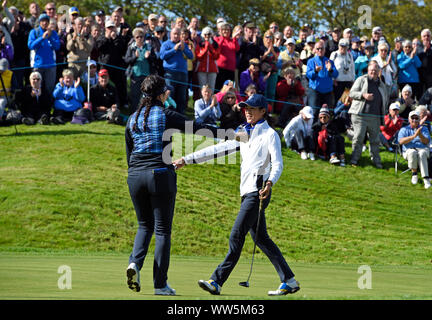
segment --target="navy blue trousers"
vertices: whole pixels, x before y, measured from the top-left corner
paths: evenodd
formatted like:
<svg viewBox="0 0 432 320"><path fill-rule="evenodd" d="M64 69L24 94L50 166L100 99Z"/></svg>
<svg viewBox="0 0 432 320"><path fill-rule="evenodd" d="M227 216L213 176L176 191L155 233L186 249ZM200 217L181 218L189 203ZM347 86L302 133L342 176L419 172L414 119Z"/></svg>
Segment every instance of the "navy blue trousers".
<svg viewBox="0 0 432 320"><path fill-rule="evenodd" d="M267 232L265 216L265 208L269 205L271 195L263 201L263 206L260 217L258 235L256 232L260 203L258 191L247 194L242 197L241 207L231 232L229 240L229 251L224 260L216 269L210 278L221 286L225 283L238 261L240 257L247 233L249 232L259 248L265 253L275 268L280 278L280 282L285 282L294 276L294 275L276 244L270 238Z"/></svg>
<svg viewBox="0 0 432 320"><path fill-rule="evenodd" d="M129 169L127 182L129 187L130 195L135 209L138 222L138 229L135 238L133 249L129 259L129 263L135 262L139 270L142 268L153 233L155 234L155 246L153 272L154 288L161 288L166 287L167 275L170 259L171 235L172 223L174 211L176 192L176 174L172 166L167 168L153 169L137 169L133 168Z"/></svg>

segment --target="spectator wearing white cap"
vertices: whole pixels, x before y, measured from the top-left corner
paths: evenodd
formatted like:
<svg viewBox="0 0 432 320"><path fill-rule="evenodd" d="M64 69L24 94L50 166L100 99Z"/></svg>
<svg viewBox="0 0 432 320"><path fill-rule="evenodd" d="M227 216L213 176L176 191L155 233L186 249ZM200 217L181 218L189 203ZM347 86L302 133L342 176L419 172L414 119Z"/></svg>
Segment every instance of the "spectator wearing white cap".
<svg viewBox="0 0 432 320"><path fill-rule="evenodd" d="M349 41L349 43L350 43L353 36L353 30L350 28L346 28L345 30L344 28L343 34L343 38Z"/></svg>
<svg viewBox="0 0 432 320"><path fill-rule="evenodd" d="M417 69L421 66L421 61L417 55L417 51L413 49L411 40L405 40L403 43L403 52L398 55L397 59L397 63L399 68L398 75L398 81L399 89L402 89L407 83L411 86L414 96L418 101L421 97L421 91L419 74Z"/></svg>
<svg viewBox="0 0 432 320"><path fill-rule="evenodd" d="M295 40L292 38L286 40L285 45L286 46L286 50L281 52L279 56L278 62L281 66L281 70L283 70L287 68L292 68L295 72L295 77L298 79L302 78L301 77L301 73L303 65L302 61L300 59L300 53L296 51L295 50Z"/></svg>
<svg viewBox="0 0 432 320"><path fill-rule="evenodd" d="M299 115L291 119L287 126L283 129L283 134L287 147L300 153L302 159L306 161L309 157L310 160L315 160L315 156L314 154L315 148L313 139L313 135L312 126L314 117L313 110L310 106L306 106L300 110Z"/></svg>
<svg viewBox="0 0 432 320"><path fill-rule="evenodd" d="M378 47L379 41L382 36L382 31L381 27L377 26L372 29L372 35L370 41L371 43L374 47L374 54L378 53Z"/></svg>
<svg viewBox="0 0 432 320"><path fill-rule="evenodd" d="M390 97L397 96L397 87L395 83L396 78L397 74L397 69L391 58L391 54L389 52L389 46L386 42L381 42L378 46L378 55L374 56L372 60L377 62L379 67L381 68L381 75L379 75L383 77L385 85L387 86L388 93Z"/></svg>
<svg viewBox="0 0 432 320"><path fill-rule="evenodd" d="M384 118L384 124L380 128L381 131L379 136L381 142L386 148L389 152L393 152L394 150L392 146L397 136L398 131L402 128L403 124L403 119L399 115L400 106L399 102L393 102L389 107L389 112Z"/></svg>
<svg viewBox="0 0 432 320"><path fill-rule="evenodd" d="M431 138L427 128L423 126L420 126L420 114L416 111L411 111L409 115L409 124L400 130L398 136L398 141L402 148L403 156L408 162L408 166L411 170L412 174L411 183L415 185L418 183L418 177L417 173L419 167L423 180L425 189L430 188L431 184L429 179L428 160L430 153L429 149L430 139Z"/></svg>
<svg viewBox="0 0 432 320"><path fill-rule="evenodd" d="M401 91L401 96L395 102L399 102L400 106L399 115L405 122L406 125L408 123L408 119L409 113L415 109L417 104L417 102L415 98L413 98L412 94L412 90L411 86L407 84L403 87Z"/></svg>
<svg viewBox="0 0 432 320"><path fill-rule="evenodd" d="M351 88L352 85L355 79L355 69L354 60L350 52L348 51L349 47L349 39L344 38L339 41L339 46L338 50L331 53L330 58L334 63L336 68L339 73L334 84L334 98L337 102L346 88Z"/></svg>

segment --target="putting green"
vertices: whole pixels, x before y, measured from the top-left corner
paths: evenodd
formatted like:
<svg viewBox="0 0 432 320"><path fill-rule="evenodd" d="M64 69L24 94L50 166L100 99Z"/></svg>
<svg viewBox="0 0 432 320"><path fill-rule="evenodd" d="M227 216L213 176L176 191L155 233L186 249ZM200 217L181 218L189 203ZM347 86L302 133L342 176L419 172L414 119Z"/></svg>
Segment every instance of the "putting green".
<svg viewBox="0 0 432 320"><path fill-rule="evenodd" d="M216 266L222 259L199 257L190 257L172 256L169 274L169 282L179 295L175 297L158 297L153 295L152 280L152 256L148 257L141 272L141 281L142 289L140 293L131 292L126 286L125 271L129 256L120 254L101 255L79 254L56 254L0 252L0 299L116 299L137 299L141 300L158 299L188 300L205 299L230 299L243 300L252 299L256 300L267 299L432 299L432 268L426 267L396 266L370 266L371 274L371 289L358 289L359 278L366 275L358 273L359 265L306 264L302 263L289 263L301 285L301 289L297 294L281 297L267 297L267 291L276 289L280 282L273 267L268 260L262 259L255 261L249 288L240 287L238 283L247 279L250 266L250 260L242 258L224 287L220 296L212 296L200 289L196 283L200 279L207 280ZM67 271L71 271L70 283L66 282ZM59 281L61 286L71 285L70 289L59 289ZM60 266L68 266L59 271ZM368 284L361 279L360 284Z"/></svg>

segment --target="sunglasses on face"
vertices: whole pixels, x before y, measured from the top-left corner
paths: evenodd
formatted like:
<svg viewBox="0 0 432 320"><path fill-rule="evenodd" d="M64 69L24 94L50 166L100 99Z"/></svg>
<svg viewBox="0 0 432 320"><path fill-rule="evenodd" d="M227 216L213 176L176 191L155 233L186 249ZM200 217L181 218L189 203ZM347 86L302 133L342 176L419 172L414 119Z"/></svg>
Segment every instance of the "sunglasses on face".
<svg viewBox="0 0 432 320"><path fill-rule="evenodd" d="M136 39L143 38L145 36L139 35L135 37Z"/></svg>
<svg viewBox="0 0 432 320"><path fill-rule="evenodd" d="M316 50L323 50L325 48L321 47L317 47Z"/></svg>
<svg viewBox="0 0 432 320"><path fill-rule="evenodd" d="M53 7L52 8L48 8L45 10L49 11L54 10L56 9Z"/></svg>
<svg viewBox="0 0 432 320"><path fill-rule="evenodd" d="M419 118L417 117L412 117L411 120L414 121L419 121Z"/></svg>
<svg viewBox="0 0 432 320"><path fill-rule="evenodd" d="M34 78L31 80L36 81L40 81L42 79L38 78Z"/></svg>

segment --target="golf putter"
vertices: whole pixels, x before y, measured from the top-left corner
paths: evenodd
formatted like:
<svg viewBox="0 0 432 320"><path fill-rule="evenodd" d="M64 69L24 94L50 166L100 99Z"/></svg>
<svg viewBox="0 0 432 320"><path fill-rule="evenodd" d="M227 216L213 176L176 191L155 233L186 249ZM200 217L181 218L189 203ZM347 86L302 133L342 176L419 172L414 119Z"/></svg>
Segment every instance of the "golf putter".
<svg viewBox="0 0 432 320"><path fill-rule="evenodd" d="M260 204L259 208L257 225L256 230L256 238L254 242L253 254L252 257L249 275L248 276L247 281L243 282L239 282L239 285L247 288L250 286L249 283L250 278L252 273L253 267L254 257L256 249L256 245L258 236L259 224L260 220L261 212L263 208L263 201L264 200L260 199Z"/></svg>

